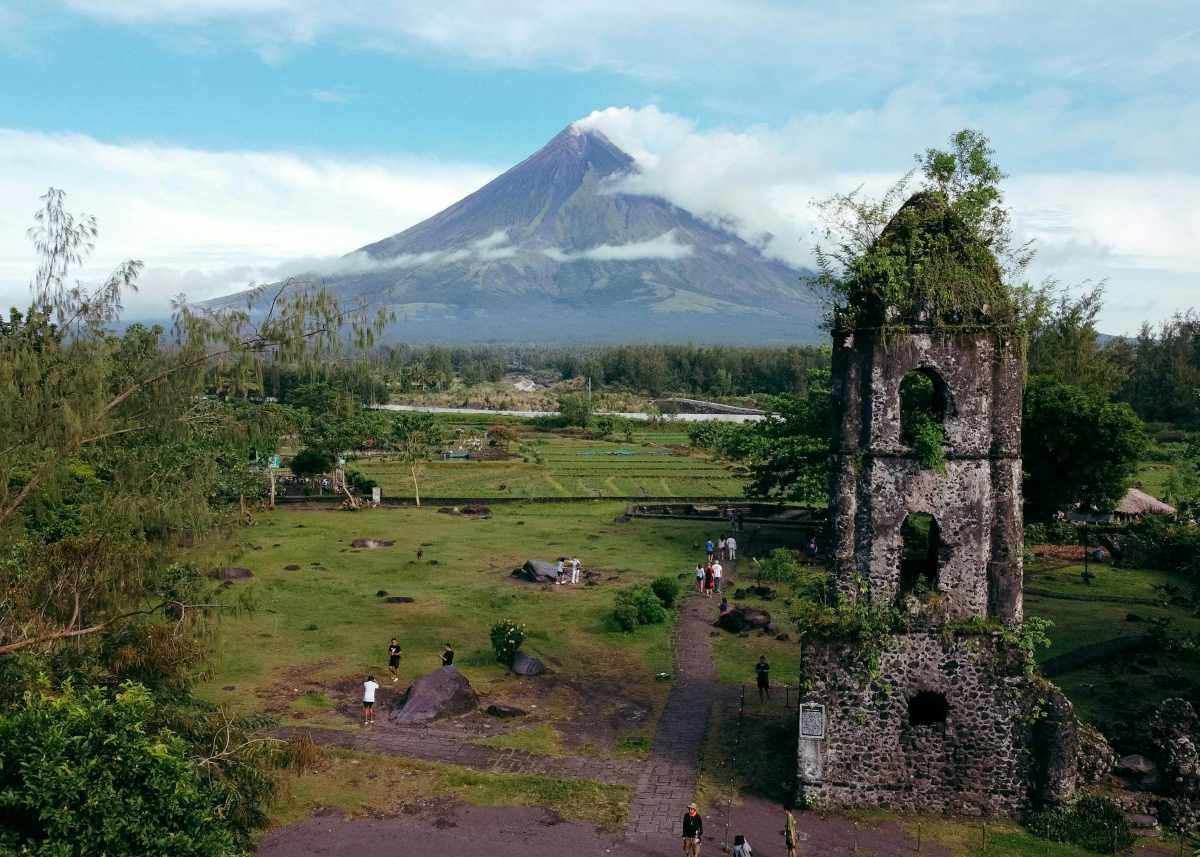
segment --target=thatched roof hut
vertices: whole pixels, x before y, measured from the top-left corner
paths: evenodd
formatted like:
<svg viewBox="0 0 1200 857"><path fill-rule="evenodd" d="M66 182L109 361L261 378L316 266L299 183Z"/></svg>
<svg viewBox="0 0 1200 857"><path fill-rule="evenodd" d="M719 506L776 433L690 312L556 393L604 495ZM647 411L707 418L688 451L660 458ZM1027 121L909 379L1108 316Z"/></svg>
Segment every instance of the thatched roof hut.
<svg viewBox="0 0 1200 857"><path fill-rule="evenodd" d="M1175 514L1177 510L1172 506L1136 488L1130 488L1113 511L1115 516L1119 519L1139 518L1148 515L1170 515Z"/></svg>

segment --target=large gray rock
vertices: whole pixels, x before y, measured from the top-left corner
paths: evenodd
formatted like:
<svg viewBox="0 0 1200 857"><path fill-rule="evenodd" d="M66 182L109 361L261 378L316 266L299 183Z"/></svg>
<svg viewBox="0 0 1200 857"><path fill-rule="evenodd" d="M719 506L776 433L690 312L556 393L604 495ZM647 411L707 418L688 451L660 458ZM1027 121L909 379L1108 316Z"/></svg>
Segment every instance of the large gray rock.
<svg viewBox="0 0 1200 857"><path fill-rule="evenodd" d="M531 676L539 675L545 672L545 666L539 659L518 651L514 658L511 668L513 672L520 675Z"/></svg>
<svg viewBox="0 0 1200 857"><path fill-rule="evenodd" d="M218 570L217 575L219 579L227 581L242 580L253 577L253 572L247 568L239 567L226 567Z"/></svg>
<svg viewBox="0 0 1200 857"><path fill-rule="evenodd" d="M512 576L520 580L535 583L557 583L557 570L556 563L535 559L529 559L520 568L513 570Z"/></svg>
<svg viewBox="0 0 1200 857"><path fill-rule="evenodd" d="M387 716L394 723L418 723L470 713L478 707L478 699L465 676L452 666L440 668L419 678L405 691L398 704Z"/></svg>
<svg viewBox="0 0 1200 857"><path fill-rule="evenodd" d="M1078 771L1080 785L1093 785L1102 783L1115 766L1117 757L1105 738L1098 730L1087 724L1079 724L1079 748Z"/></svg>
<svg viewBox="0 0 1200 857"><path fill-rule="evenodd" d="M767 611L748 607L737 607L721 615L715 625L734 634L753 629L765 629L772 624L771 616Z"/></svg>
<svg viewBox="0 0 1200 857"><path fill-rule="evenodd" d="M1191 704L1181 698L1169 698L1161 703L1150 719L1149 726L1151 736L1159 763L1163 791L1169 795L1195 801L1200 798L1200 720Z"/></svg>

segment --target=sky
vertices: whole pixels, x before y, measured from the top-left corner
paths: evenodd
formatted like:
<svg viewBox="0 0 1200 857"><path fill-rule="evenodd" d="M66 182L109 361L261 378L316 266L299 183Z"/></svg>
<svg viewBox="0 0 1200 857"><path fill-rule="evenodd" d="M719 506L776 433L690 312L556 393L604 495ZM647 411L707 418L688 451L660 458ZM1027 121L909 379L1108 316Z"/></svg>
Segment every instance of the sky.
<svg viewBox="0 0 1200 857"><path fill-rule="evenodd" d="M0 1L0 306L25 303L36 260L25 232L47 186L63 188L71 210L95 214L101 233L81 276L98 278L125 257L146 262L141 291L126 302L130 316L160 315L181 291L193 301L226 293L377 241L436 213L528 155L573 121L602 131L637 160L641 172L627 190L658 195L755 241L770 254L800 266L812 262L815 200L862 185L876 192L914 166L913 155L967 126L987 134L1008 177L1005 187L1018 237L1036 239L1035 282L1048 277L1075 291L1103 283L1107 293L1101 328L1118 335L1200 303L1200 23L1194 0L1042 3L975 0L839 4L753 0L604 0L10 0Z"/></svg>

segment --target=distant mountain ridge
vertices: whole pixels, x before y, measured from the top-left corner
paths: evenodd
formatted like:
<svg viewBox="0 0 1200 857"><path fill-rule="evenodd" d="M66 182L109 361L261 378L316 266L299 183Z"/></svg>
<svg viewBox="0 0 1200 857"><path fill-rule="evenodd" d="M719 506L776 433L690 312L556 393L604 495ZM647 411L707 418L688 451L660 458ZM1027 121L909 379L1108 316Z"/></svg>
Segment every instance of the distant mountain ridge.
<svg viewBox="0 0 1200 857"><path fill-rule="evenodd" d="M802 272L766 255L740 238L660 198L620 192L619 179L637 169L636 162L601 133L570 125L534 154L473 193L417 225L348 254L323 281L341 298L368 296L374 304L388 307L398 317L387 338L427 341L587 342L654 341L806 342L817 339L820 310L802 282Z"/></svg>

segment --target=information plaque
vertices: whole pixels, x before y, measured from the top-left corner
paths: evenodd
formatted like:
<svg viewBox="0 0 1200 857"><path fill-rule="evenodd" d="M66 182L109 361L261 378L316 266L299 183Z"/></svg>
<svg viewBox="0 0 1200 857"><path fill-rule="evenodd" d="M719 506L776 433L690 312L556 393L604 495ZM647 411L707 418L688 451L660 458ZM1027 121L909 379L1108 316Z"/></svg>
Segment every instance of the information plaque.
<svg viewBox="0 0 1200 857"><path fill-rule="evenodd" d="M825 738L825 708L822 704L806 703L800 705L800 738Z"/></svg>

